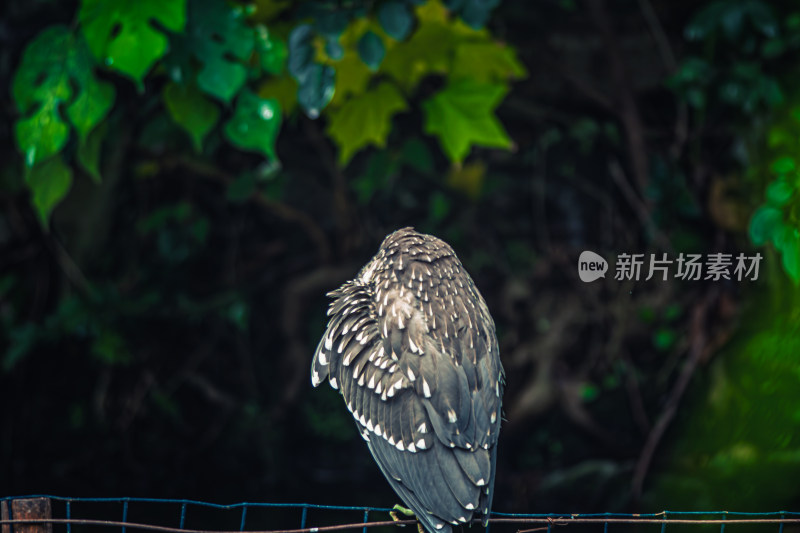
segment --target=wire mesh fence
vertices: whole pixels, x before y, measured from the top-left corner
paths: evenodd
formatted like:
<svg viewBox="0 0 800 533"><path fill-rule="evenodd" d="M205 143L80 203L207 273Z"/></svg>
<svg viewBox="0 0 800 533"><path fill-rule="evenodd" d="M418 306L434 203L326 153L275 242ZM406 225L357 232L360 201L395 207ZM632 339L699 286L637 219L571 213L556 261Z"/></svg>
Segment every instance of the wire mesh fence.
<svg viewBox="0 0 800 533"><path fill-rule="evenodd" d="M80 498L36 495L20 497L0 497L0 533L78 533L104 531L111 533L134 533L138 531L151 531L161 533L319 533L338 531L358 531L375 533L380 527L387 531L400 526L411 526L416 530L414 519L393 520L389 514L392 510L388 508L325 505L302 503L249 503L220 504L184 499L119 498ZM501 531L556 533L567 526L570 532L615 533L624 529L654 533L672 533L677 526L684 533L700 528L705 532L714 533L710 526L719 527L719 533L742 533L745 529L770 533L786 533L800 531L800 512L783 511L767 512L739 512L719 511L697 512L664 511L648 514L601 513L587 514L529 514L492 512L487 529L495 533ZM471 531L480 531L483 527L473 527Z"/></svg>

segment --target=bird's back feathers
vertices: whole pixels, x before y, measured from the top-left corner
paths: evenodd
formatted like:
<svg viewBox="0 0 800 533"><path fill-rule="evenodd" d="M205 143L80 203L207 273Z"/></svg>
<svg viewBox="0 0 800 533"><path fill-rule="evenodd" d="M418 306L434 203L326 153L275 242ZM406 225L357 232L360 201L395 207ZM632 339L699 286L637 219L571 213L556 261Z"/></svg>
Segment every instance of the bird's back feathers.
<svg viewBox="0 0 800 533"><path fill-rule="evenodd" d="M451 523L468 522L476 512L487 517L491 506L504 375L500 362L494 324L484 301L450 246L437 238L405 228L387 236L375 257L360 271L359 276L328 295L334 298L329 309L330 322L312 361L312 382L315 387L325 380L340 391L376 461L395 491L429 531L448 531Z"/></svg>

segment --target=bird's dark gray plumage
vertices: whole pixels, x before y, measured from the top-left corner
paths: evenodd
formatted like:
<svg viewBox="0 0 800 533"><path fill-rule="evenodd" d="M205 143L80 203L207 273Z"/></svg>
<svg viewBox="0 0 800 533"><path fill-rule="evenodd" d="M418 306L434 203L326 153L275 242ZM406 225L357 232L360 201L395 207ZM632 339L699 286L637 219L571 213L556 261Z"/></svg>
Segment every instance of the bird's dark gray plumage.
<svg viewBox="0 0 800 533"><path fill-rule="evenodd" d="M388 235L371 261L360 270L359 276L328 295L334 299L327 312L330 318L326 331L317 348L312 365L312 384L316 387L327 378L331 386L340 391L376 461L391 486L429 532L450 532L450 525L467 522L480 513L487 520L492 501L504 379L493 320L479 291L449 245L437 238L405 228Z"/></svg>

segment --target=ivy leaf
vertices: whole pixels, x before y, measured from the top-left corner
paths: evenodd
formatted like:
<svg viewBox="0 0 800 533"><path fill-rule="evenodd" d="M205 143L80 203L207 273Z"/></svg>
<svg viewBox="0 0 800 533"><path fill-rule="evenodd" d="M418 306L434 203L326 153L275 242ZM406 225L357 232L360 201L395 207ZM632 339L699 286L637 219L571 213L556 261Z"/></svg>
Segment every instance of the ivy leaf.
<svg viewBox="0 0 800 533"><path fill-rule="evenodd" d="M273 37L263 25L256 26L255 36L256 48L259 54L261 67L267 72L274 75L280 75L283 71L288 55L288 50L286 44L280 39Z"/></svg>
<svg viewBox="0 0 800 533"><path fill-rule="evenodd" d="M319 34L329 38L335 38L342 34L348 24L348 14L345 10L337 9L332 9L325 7L314 8L314 4L311 4L310 8L315 21L315 28Z"/></svg>
<svg viewBox="0 0 800 533"><path fill-rule="evenodd" d="M99 184L101 180L101 176L99 168L100 156L102 142L105 138L108 124L107 122L103 122L92 131L89 134L86 139L80 142L76 154L78 163L83 167L95 183Z"/></svg>
<svg viewBox="0 0 800 533"><path fill-rule="evenodd" d="M203 139L216 123L219 117L219 110L215 104L204 96L194 84L181 85L174 83L170 83L164 88L163 97L165 105L169 114L176 124L186 131L192 139L194 147L197 152L201 152Z"/></svg>
<svg viewBox="0 0 800 533"><path fill-rule="evenodd" d="M247 78L247 70L245 63L255 48L255 32L246 23L246 12L242 7L234 6L218 0L192 0L189 11L189 22L187 30L191 48L195 56L203 65L197 77L198 86L207 93L227 103L239 92Z"/></svg>
<svg viewBox="0 0 800 533"><path fill-rule="evenodd" d="M372 31L367 31L360 39L358 43L358 49L359 55L364 63L372 70L376 70L383 60L386 53L386 49L380 37Z"/></svg>
<svg viewBox="0 0 800 533"><path fill-rule="evenodd" d="M345 30L338 40L343 50L343 56L338 60L325 52L332 61L326 61L326 64L331 64L336 70L336 87L330 105L334 107L339 106L345 102L348 96L362 94L366 89L373 75L373 71L361 60L357 48L360 37L368 30L370 24L366 19L356 18Z"/></svg>
<svg viewBox="0 0 800 533"><path fill-rule="evenodd" d="M333 67L320 64L314 61L315 49L313 44L314 34L312 27L308 25L300 25L291 32L289 39L289 53L288 68L290 73L298 83L297 101L309 117L313 119L317 118L320 112L330 101L334 95L335 83L335 71Z"/></svg>
<svg viewBox="0 0 800 533"><path fill-rule="evenodd" d="M795 187L788 182L782 179L777 179L768 185L766 193L766 198L768 203L775 206L784 206L790 201L795 191Z"/></svg>
<svg viewBox="0 0 800 533"><path fill-rule="evenodd" d="M378 12L378 19L385 32L391 37L397 40L404 40L409 34L411 30L413 22L413 17L408 7L404 2L393 0L381 5Z"/></svg>
<svg viewBox="0 0 800 533"><path fill-rule="evenodd" d="M153 26L153 21L173 32L183 32L186 20L186 0L119 0L112 2L105 0L83 0L78 17L90 48L94 55L109 67L129 76L140 85L143 78L157 60L163 56L167 48L167 37Z"/></svg>
<svg viewBox="0 0 800 533"><path fill-rule="evenodd" d="M28 185L32 192L32 201L43 227L47 229L50 215L55 206L65 197L72 183L72 170L62 161L61 157L57 156L51 158L45 162L35 166L30 172L27 178Z"/></svg>
<svg viewBox="0 0 800 533"><path fill-rule="evenodd" d="M517 58L515 51L512 47L491 42L482 42L472 43L468 42L460 44L456 47L453 65L450 73L451 79L469 78L481 82L504 81L511 79L520 79L527 76L527 71Z"/></svg>
<svg viewBox="0 0 800 533"><path fill-rule="evenodd" d="M470 80L461 80L450 84L443 90L422 104L425 115L425 132L437 136L445 152L452 161L459 162L467 155L472 145L509 149L513 144L493 112L495 108L505 95L508 89L503 84L480 83Z"/></svg>
<svg viewBox="0 0 800 533"><path fill-rule="evenodd" d="M313 65L315 51L313 45L314 32L311 26L307 24L302 24L293 29L289 37L289 46L288 69L290 74L300 83L302 83L306 70Z"/></svg>
<svg viewBox="0 0 800 533"><path fill-rule="evenodd" d="M777 248L781 250L782 256L782 262L785 270L796 286L800 280L800 233L798 229L788 224L784 224L775 231L774 242Z"/></svg>
<svg viewBox="0 0 800 533"><path fill-rule="evenodd" d="M65 103L67 116L77 131L81 140L106 116L113 102L114 90L110 84L97 81L93 73L90 56L83 38L75 37L65 26L53 26L40 33L26 48L12 84L12 94L20 111L26 116L16 123L16 139L29 167L52 156L63 148L69 136L69 128L59 110L59 106Z"/></svg>
<svg viewBox="0 0 800 533"><path fill-rule="evenodd" d="M317 118L322 110L331 100L334 94L335 88L335 71L332 67L319 64L314 64L305 70L302 80L299 84L297 99L298 102L308 116L313 119Z"/></svg>
<svg viewBox="0 0 800 533"><path fill-rule="evenodd" d="M278 101L274 99L263 99L246 90L240 93L237 99L233 117L224 125L224 133L231 143L241 149L260 152L267 156L271 160L276 160L275 143L281 124L281 111Z"/></svg>
<svg viewBox="0 0 800 533"><path fill-rule="evenodd" d="M760 246L771 240L782 223L783 216L780 210L773 207L761 206L755 212L750 222L749 231L751 239L755 245Z"/></svg>
<svg viewBox="0 0 800 533"><path fill-rule="evenodd" d="M384 147L391 128L391 117L397 112L406 110L408 106L398 89L393 85L387 82L382 82L378 87L350 99L340 108L330 113L331 117L328 129L328 133L340 148L340 155L339 160L342 165L346 164L356 152L370 144L380 147Z"/></svg>
<svg viewBox="0 0 800 533"><path fill-rule="evenodd" d="M486 25L492 10L499 4L500 0L465 0L460 11L461 18L473 29L479 29Z"/></svg>

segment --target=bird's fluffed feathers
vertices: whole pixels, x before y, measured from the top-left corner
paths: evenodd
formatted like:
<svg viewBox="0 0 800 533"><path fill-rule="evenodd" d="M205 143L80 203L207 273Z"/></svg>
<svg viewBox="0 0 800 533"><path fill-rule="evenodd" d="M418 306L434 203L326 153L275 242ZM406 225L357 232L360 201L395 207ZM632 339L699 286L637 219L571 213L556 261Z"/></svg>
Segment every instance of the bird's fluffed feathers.
<svg viewBox="0 0 800 533"><path fill-rule="evenodd" d="M387 236L379 251L356 277L328 295L334 299L328 308L329 322L312 362L312 382L315 387L325 380L340 391L378 465L396 492L429 532L448 532L451 524L469 522L476 514L488 518L492 500L504 378L493 321L480 293L449 245L437 238L406 227Z"/></svg>

